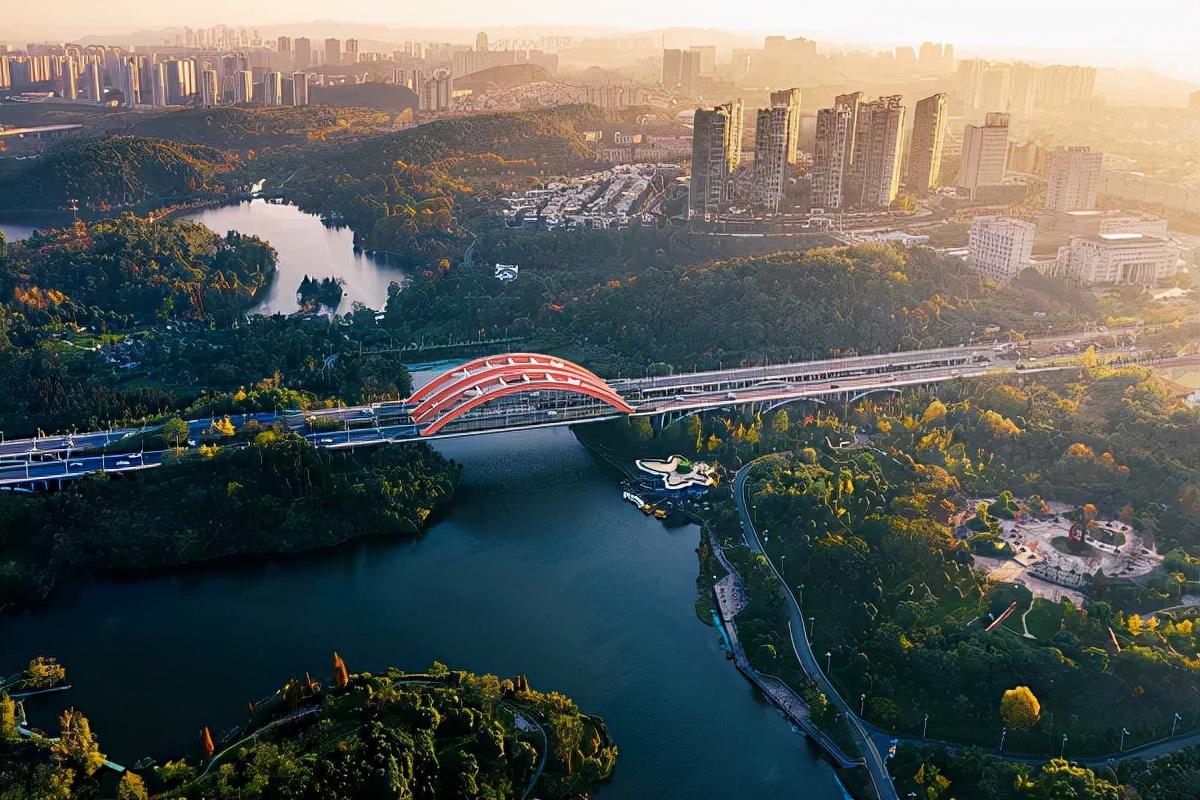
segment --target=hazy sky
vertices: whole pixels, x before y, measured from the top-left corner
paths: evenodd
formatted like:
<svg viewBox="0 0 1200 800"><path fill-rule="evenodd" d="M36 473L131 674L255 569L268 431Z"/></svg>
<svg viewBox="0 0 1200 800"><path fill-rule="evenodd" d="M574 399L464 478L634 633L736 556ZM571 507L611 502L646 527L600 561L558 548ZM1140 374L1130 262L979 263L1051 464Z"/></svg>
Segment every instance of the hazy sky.
<svg viewBox="0 0 1200 800"><path fill-rule="evenodd" d="M634 30L676 26L719 28L732 31L778 31L828 40L889 43L940 40L963 46L1001 45L1069 50L1104 49L1104 62L1144 62L1175 74L1200 80L1200 0L847 0L752 0L745 2L706 0L604 0L586 3L563 0L408 0L200 0L54 0L50 2L7 2L0 20L0 40L23 36L60 38L171 25L262 25L323 19L402 26L493 27L508 25L609 26Z"/></svg>

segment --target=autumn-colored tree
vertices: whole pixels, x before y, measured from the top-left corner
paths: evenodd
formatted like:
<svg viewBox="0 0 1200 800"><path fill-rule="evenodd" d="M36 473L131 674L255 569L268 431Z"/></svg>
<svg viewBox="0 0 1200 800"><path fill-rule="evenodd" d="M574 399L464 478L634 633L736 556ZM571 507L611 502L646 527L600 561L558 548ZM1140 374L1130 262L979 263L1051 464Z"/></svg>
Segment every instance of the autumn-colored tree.
<svg viewBox="0 0 1200 800"><path fill-rule="evenodd" d="M18 736L15 701L5 692L0 691L0 742L15 740Z"/></svg>
<svg viewBox="0 0 1200 800"><path fill-rule="evenodd" d="M333 666L333 683L336 688L345 688L348 684L348 674L346 666L339 654L335 651L332 656Z"/></svg>
<svg viewBox="0 0 1200 800"><path fill-rule="evenodd" d="M214 420L211 426L212 430L225 436L230 437L235 435L236 430L229 416L227 415L220 419Z"/></svg>
<svg viewBox="0 0 1200 800"><path fill-rule="evenodd" d="M1092 448L1082 443L1077 442L1070 445L1066 450L1066 455L1071 458L1086 459L1090 459L1094 458L1094 452Z"/></svg>
<svg viewBox="0 0 1200 800"><path fill-rule="evenodd" d="M1132 523L1134 511L1131 505L1127 503L1119 510L1119 518L1125 525L1131 525Z"/></svg>
<svg viewBox="0 0 1200 800"><path fill-rule="evenodd" d="M790 427L790 419L786 409L780 409L774 416L772 420L772 431L776 434L786 434Z"/></svg>
<svg viewBox="0 0 1200 800"><path fill-rule="evenodd" d="M1013 729L1027 730L1036 724L1040 716L1040 704L1033 692L1026 686L1021 685L1004 692L1000 705L1000 712L1002 720L1008 728Z"/></svg>
<svg viewBox="0 0 1200 800"><path fill-rule="evenodd" d="M208 726L204 726L201 732L201 745L206 757L211 758L215 752L215 745Z"/></svg>
<svg viewBox="0 0 1200 800"><path fill-rule="evenodd" d="M928 424L934 422L943 418L947 412L947 408L943 402L935 398L926 408L922 416L920 421L922 425Z"/></svg>
<svg viewBox="0 0 1200 800"><path fill-rule="evenodd" d="M84 715L72 708L62 711L60 718L61 736L52 746L52 753L56 761L62 764L73 766L86 776L92 776L103 764L106 758L99 750L98 744L90 729L90 724Z"/></svg>
<svg viewBox="0 0 1200 800"><path fill-rule="evenodd" d="M707 449L709 453L716 451L720 447L721 441L715 433L712 433L707 441Z"/></svg>
<svg viewBox="0 0 1200 800"><path fill-rule="evenodd" d="M41 656L37 656L30 661L26 669L26 684L33 688L51 688L60 684L65 681L66 675L65 667L61 665L53 658Z"/></svg>
<svg viewBox="0 0 1200 800"><path fill-rule="evenodd" d="M117 788L116 800L147 800L148 794L143 781L139 776L127 770L122 776Z"/></svg>

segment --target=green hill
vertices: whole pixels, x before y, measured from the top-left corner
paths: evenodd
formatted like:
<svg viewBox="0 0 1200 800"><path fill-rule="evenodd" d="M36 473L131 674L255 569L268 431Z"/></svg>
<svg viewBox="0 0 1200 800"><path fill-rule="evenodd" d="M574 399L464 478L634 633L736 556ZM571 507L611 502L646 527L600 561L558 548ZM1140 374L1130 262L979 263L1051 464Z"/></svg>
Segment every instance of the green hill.
<svg viewBox="0 0 1200 800"><path fill-rule="evenodd" d="M163 206L176 199L194 198L197 193L224 191L226 174L234 164L229 154L212 147L137 136L113 136L104 138L73 140L53 146L42 155L0 178L0 210L41 211L59 211L75 198L83 210L104 212L150 202Z"/></svg>

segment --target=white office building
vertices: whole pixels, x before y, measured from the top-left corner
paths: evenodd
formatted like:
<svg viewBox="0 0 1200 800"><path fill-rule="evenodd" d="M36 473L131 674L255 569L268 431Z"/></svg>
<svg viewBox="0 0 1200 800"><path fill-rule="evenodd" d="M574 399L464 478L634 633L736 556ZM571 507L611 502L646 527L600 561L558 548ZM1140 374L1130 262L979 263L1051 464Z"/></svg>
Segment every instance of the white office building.
<svg viewBox="0 0 1200 800"><path fill-rule="evenodd" d="M1112 284L1130 284L1152 286L1175 274L1176 254L1167 240L1138 233L1104 233L1096 236L1073 237L1069 244L1061 247L1052 274L1086 286Z"/></svg>
<svg viewBox="0 0 1200 800"><path fill-rule="evenodd" d="M1008 283L1029 265L1036 229L1034 224L1015 218L991 216L980 216L973 219L969 234L967 263L973 269L1000 284Z"/></svg>

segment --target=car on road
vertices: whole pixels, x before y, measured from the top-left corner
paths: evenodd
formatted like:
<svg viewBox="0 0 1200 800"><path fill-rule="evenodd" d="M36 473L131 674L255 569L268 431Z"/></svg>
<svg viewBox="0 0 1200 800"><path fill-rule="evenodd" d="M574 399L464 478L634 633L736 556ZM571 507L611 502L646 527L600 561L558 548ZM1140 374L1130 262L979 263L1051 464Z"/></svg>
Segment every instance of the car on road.
<svg viewBox="0 0 1200 800"><path fill-rule="evenodd" d="M81 468L85 465L79 461L73 461L68 463L68 468Z"/></svg>
<svg viewBox="0 0 1200 800"><path fill-rule="evenodd" d="M115 462L115 466L120 467L125 467L132 466L132 464L129 460L125 459L120 459Z"/></svg>
<svg viewBox="0 0 1200 800"><path fill-rule="evenodd" d="M730 391L725 394L726 399L733 400L737 399L738 396L736 392Z"/></svg>
<svg viewBox="0 0 1200 800"><path fill-rule="evenodd" d="M318 440L320 444L333 444L334 440L330 437L323 437Z"/></svg>

